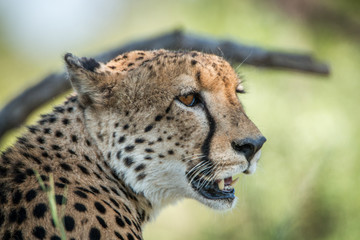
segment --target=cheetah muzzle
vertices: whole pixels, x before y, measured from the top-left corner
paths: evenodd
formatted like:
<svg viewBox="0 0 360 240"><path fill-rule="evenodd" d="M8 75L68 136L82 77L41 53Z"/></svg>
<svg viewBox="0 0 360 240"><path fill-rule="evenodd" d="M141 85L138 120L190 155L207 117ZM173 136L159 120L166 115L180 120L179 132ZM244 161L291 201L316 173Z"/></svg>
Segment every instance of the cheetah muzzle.
<svg viewBox="0 0 360 240"><path fill-rule="evenodd" d="M240 80L230 65L218 56L196 52L178 52L163 50L150 51L133 51L119 56L105 64L89 58L79 58L71 54L65 54L65 61L69 79L76 93L69 97L63 105L54 108L53 112L42 116L36 125L28 127L28 131L11 147L2 153L0 165L0 237L7 239L60 239L59 229L54 227L46 189L54 189L56 205L68 239L142 239L142 226L157 215L161 208L185 198L192 198L214 209L224 210L231 209L236 203L234 186L238 179L233 176L241 173L250 174L254 172L261 153L261 148L266 140L245 113L238 96L245 91ZM39 177L45 185L45 189L39 186ZM48 179L54 179L53 187Z"/></svg>

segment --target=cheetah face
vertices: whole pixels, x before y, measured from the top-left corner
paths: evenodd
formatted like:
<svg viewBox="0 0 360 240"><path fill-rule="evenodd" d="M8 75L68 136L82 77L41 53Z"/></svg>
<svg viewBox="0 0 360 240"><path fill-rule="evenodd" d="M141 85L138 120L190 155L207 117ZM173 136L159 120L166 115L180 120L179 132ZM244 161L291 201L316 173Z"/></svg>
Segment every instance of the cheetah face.
<svg viewBox="0 0 360 240"><path fill-rule="evenodd" d="M260 156L260 151L265 139L257 128L246 115L237 94L243 90L237 75L228 63L219 57L195 52L175 52L159 50L150 52L135 51L120 56L106 64L99 63L91 59L77 58L68 53L65 57L71 81L84 108L84 114L88 120L87 127L105 160L133 191L144 196L155 206L163 206L185 197L195 199L212 208L223 210L232 208L236 201L235 192L233 187L237 179L233 179L234 175L241 173L249 174L254 172Z"/></svg>

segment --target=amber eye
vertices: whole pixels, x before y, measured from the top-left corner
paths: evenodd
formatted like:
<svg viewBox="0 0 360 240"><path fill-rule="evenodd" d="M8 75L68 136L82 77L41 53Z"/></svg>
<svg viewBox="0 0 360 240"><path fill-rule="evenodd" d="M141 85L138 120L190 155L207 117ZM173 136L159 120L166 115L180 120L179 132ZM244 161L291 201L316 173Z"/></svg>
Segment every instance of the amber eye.
<svg viewBox="0 0 360 240"><path fill-rule="evenodd" d="M198 96L197 98L196 94L190 94L185 96L180 96L179 95L178 100L181 102L185 105L189 107L192 107L196 105L199 101Z"/></svg>

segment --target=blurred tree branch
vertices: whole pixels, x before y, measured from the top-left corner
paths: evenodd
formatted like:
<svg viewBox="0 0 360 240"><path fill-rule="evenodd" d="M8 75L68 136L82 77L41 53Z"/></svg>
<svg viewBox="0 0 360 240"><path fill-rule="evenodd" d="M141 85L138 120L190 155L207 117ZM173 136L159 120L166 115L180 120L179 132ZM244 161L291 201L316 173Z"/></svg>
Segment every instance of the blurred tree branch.
<svg viewBox="0 0 360 240"><path fill-rule="evenodd" d="M307 54L296 54L273 51L266 50L260 47L243 45L229 40L217 40L210 37L203 37L191 34L187 34L181 31L178 30L156 37L133 42L118 48L112 49L107 52L102 53L94 57L98 61L106 62L122 53L134 50L149 50L161 48L175 50L195 50L220 55L232 63L242 63L261 67L278 68L325 75L329 75L329 69L328 65L314 60L312 56ZM51 74L42 79L39 83L27 89L7 104L0 112L0 139L9 130L20 126L33 111L45 103L62 93L71 88L70 82L66 78L65 72L61 72Z"/></svg>

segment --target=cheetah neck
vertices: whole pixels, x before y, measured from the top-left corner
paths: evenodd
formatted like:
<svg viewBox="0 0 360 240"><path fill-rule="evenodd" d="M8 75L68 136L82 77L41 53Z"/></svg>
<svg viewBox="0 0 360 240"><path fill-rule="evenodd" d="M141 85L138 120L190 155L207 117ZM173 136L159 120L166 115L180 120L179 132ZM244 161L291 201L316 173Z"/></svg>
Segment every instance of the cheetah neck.
<svg viewBox="0 0 360 240"><path fill-rule="evenodd" d="M135 193L125 182L110 166L105 156L105 152L101 151L101 144L98 143L86 123L86 117L83 110L76 97L72 97L63 105L55 108L53 113L45 115L39 120L38 125L29 127L29 132L19 139L16 144L17 148L24 149L23 144L28 148L27 156L32 156L37 159L44 159L51 164L56 160L61 161L63 168L72 168L71 173L79 174L76 178L76 183L86 185L99 186L99 183L108 189L112 189L110 193L115 193L113 198L117 197L117 201L125 203L129 210L139 222L142 226L151 219L153 219L156 211L151 203L146 199L142 193ZM73 166L83 166L84 168L76 172ZM37 146L31 145L30 142L40 144ZM39 167L34 164L34 170ZM85 179L81 174L85 172ZM54 172L54 178L56 178L56 172ZM101 194L108 194L106 191ZM37 155L40 150L39 157Z"/></svg>

